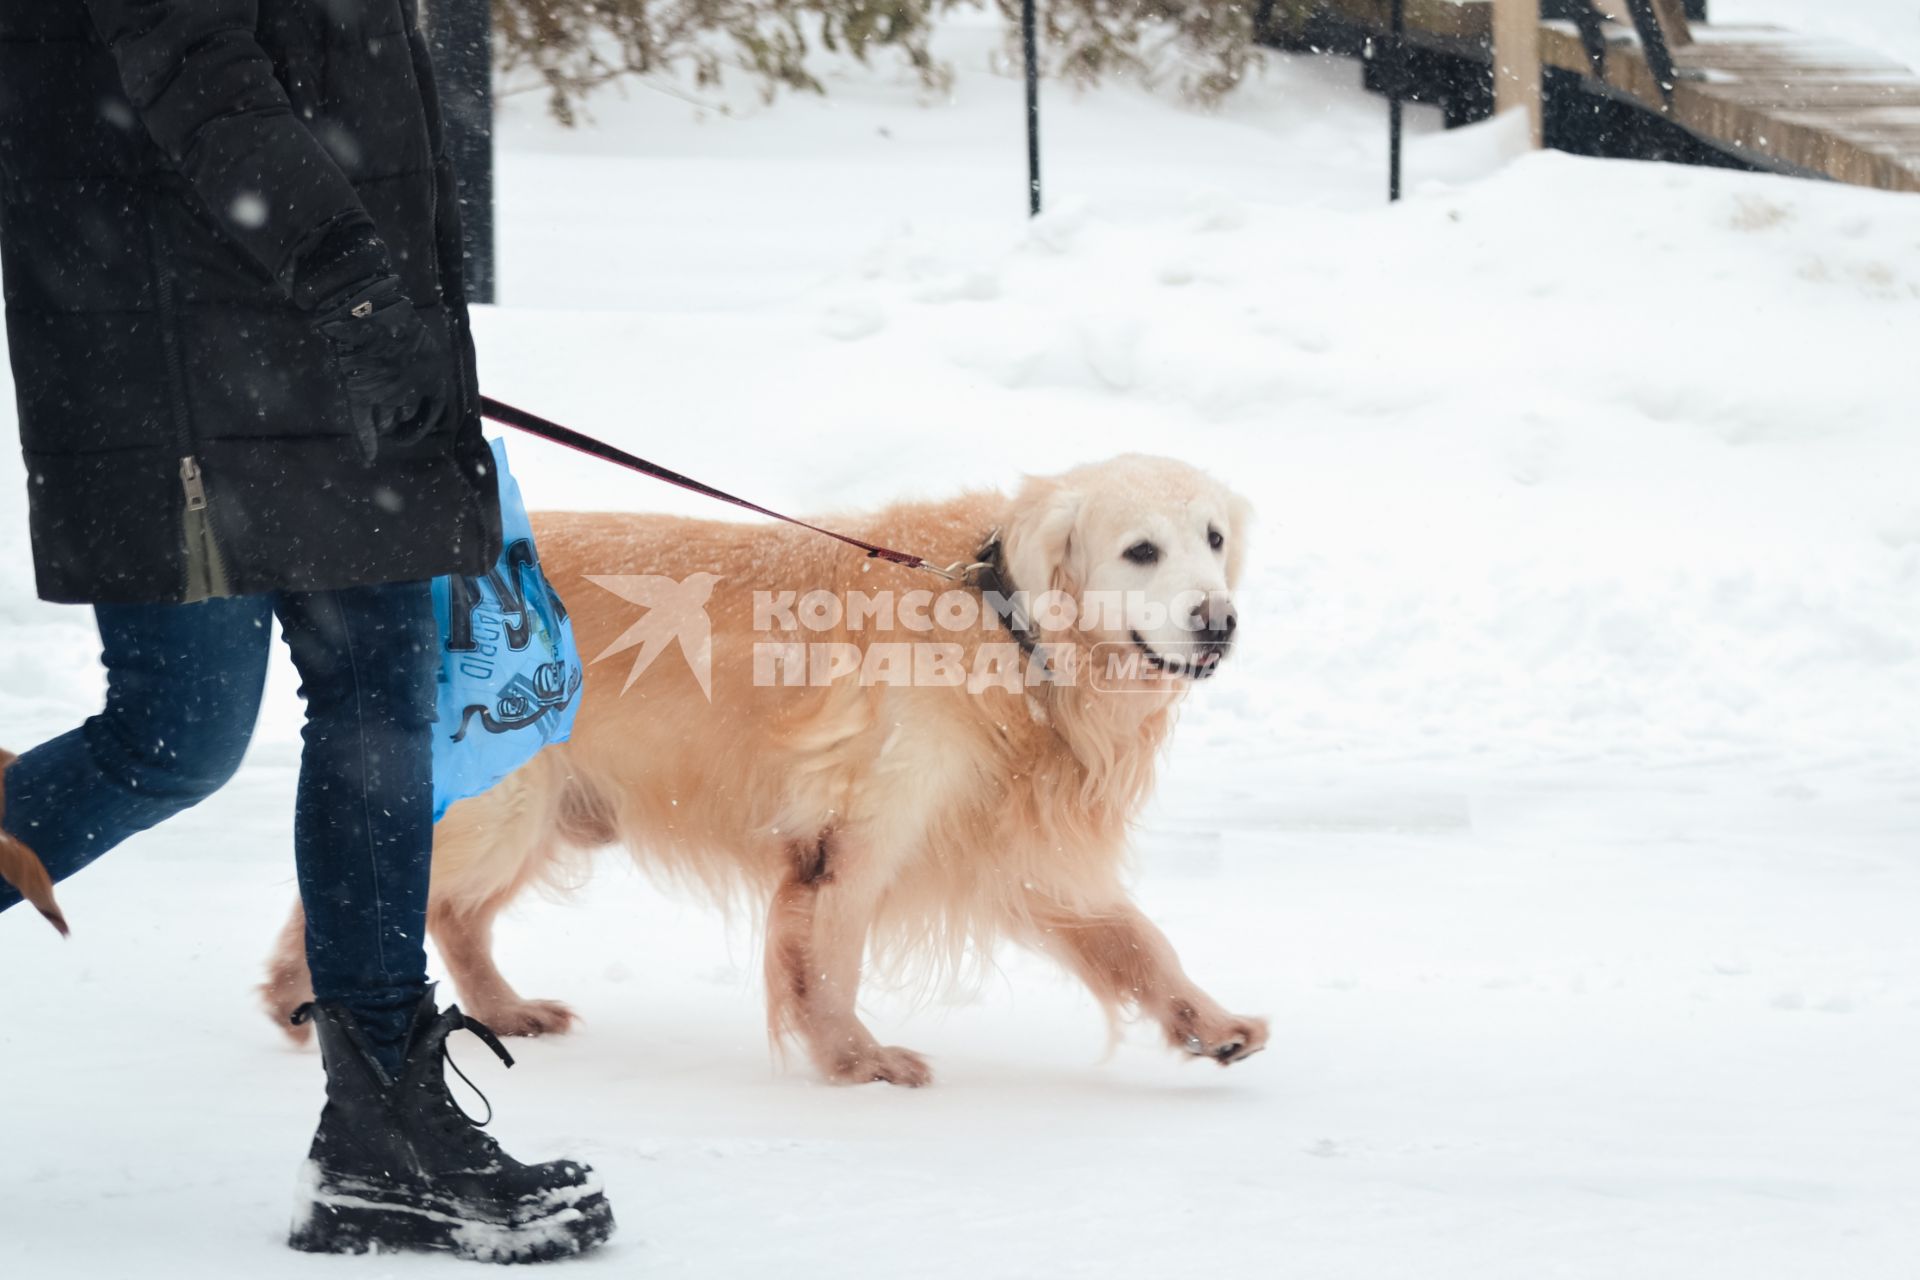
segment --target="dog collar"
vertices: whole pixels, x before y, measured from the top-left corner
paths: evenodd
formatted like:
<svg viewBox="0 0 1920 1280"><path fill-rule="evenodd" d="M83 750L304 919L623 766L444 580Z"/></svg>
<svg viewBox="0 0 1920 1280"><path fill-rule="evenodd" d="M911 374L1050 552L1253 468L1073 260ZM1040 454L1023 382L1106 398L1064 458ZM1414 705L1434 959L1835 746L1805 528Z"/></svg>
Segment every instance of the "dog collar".
<svg viewBox="0 0 1920 1280"><path fill-rule="evenodd" d="M997 528L988 533L970 569L971 582L982 594L983 600L1026 655L1033 656L1037 641L1030 621L1017 602L1017 591L1005 566L1003 541Z"/></svg>

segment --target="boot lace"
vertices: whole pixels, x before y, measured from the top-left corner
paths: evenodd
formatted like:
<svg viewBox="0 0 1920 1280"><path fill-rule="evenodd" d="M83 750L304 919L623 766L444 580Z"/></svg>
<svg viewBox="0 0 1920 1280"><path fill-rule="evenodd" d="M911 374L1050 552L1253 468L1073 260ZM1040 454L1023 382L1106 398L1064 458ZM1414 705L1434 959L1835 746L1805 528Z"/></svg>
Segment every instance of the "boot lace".
<svg viewBox="0 0 1920 1280"><path fill-rule="evenodd" d="M446 1032L440 1037L439 1051L445 1065L479 1098L486 1110L485 1117L477 1119L465 1111L448 1088L446 1095L449 1109L441 1114L438 1121L449 1128L457 1122L477 1131L490 1123L494 1113L489 1099L460 1068L449 1050L447 1042L454 1031L465 1030L475 1035L510 1069L516 1061L496 1034L482 1022L464 1013L456 1006L450 1006L443 1016Z"/></svg>

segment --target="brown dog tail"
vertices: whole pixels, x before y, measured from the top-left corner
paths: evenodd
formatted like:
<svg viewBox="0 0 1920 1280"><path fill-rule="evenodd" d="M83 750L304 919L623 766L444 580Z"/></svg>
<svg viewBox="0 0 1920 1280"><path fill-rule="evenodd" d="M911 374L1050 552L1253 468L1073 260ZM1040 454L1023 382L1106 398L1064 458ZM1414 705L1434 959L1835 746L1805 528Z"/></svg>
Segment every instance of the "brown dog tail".
<svg viewBox="0 0 1920 1280"><path fill-rule="evenodd" d="M38 858L28 847L0 831L0 877L20 893L65 937L70 933L67 922L55 899L52 879Z"/></svg>

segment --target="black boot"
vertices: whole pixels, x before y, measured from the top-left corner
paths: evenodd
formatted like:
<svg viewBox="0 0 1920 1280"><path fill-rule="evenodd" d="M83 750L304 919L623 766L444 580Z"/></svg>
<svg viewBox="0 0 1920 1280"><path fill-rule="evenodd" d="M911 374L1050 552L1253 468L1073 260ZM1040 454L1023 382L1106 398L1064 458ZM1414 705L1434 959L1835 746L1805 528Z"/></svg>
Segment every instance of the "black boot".
<svg viewBox="0 0 1920 1280"><path fill-rule="evenodd" d="M305 1005L294 1017L316 1024L327 1081L327 1099L302 1177L289 1244L310 1252L358 1253L386 1249L440 1249L474 1261L540 1262L584 1252L608 1238L615 1223L599 1182L589 1167L567 1160L527 1166L508 1155L461 1110L447 1087L443 1069L447 1036L462 1029L475 1033L510 1067L513 1060L490 1029L453 1007L437 1013L431 988L415 1013L400 1076L392 1079L373 1056L363 1032L349 1012L334 1003Z"/></svg>

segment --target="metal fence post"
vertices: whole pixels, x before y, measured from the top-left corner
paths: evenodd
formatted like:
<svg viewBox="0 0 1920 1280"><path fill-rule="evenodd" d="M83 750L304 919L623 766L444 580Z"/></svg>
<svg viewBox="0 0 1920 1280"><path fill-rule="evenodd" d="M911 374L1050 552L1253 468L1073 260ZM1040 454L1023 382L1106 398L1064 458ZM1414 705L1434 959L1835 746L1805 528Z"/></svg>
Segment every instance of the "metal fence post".
<svg viewBox="0 0 1920 1280"><path fill-rule="evenodd" d="M1028 162L1029 208L1030 216L1038 216L1042 208L1042 197L1039 142L1038 69L1036 0L1022 0L1022 34L1024 53Z"/></svg>
<svg viewBox="0 0 1920 1280"><path fill-rule="evenodd" d="M493 171L490 0L428 0L428 35L445 120L446 144L458 177L463 225L465 278L469 300L476 303L493 303L495 294L494 175Z"/></svg>
<svg viewBox="0 0 1920 1280"><path fill-rule="evenodd" d="M1389 202L1399 202L1402 192L1403 108L1406 56L1404 0L1392 0L1390 30L1386 60L1390 82L1389 111Z"/></svg>

